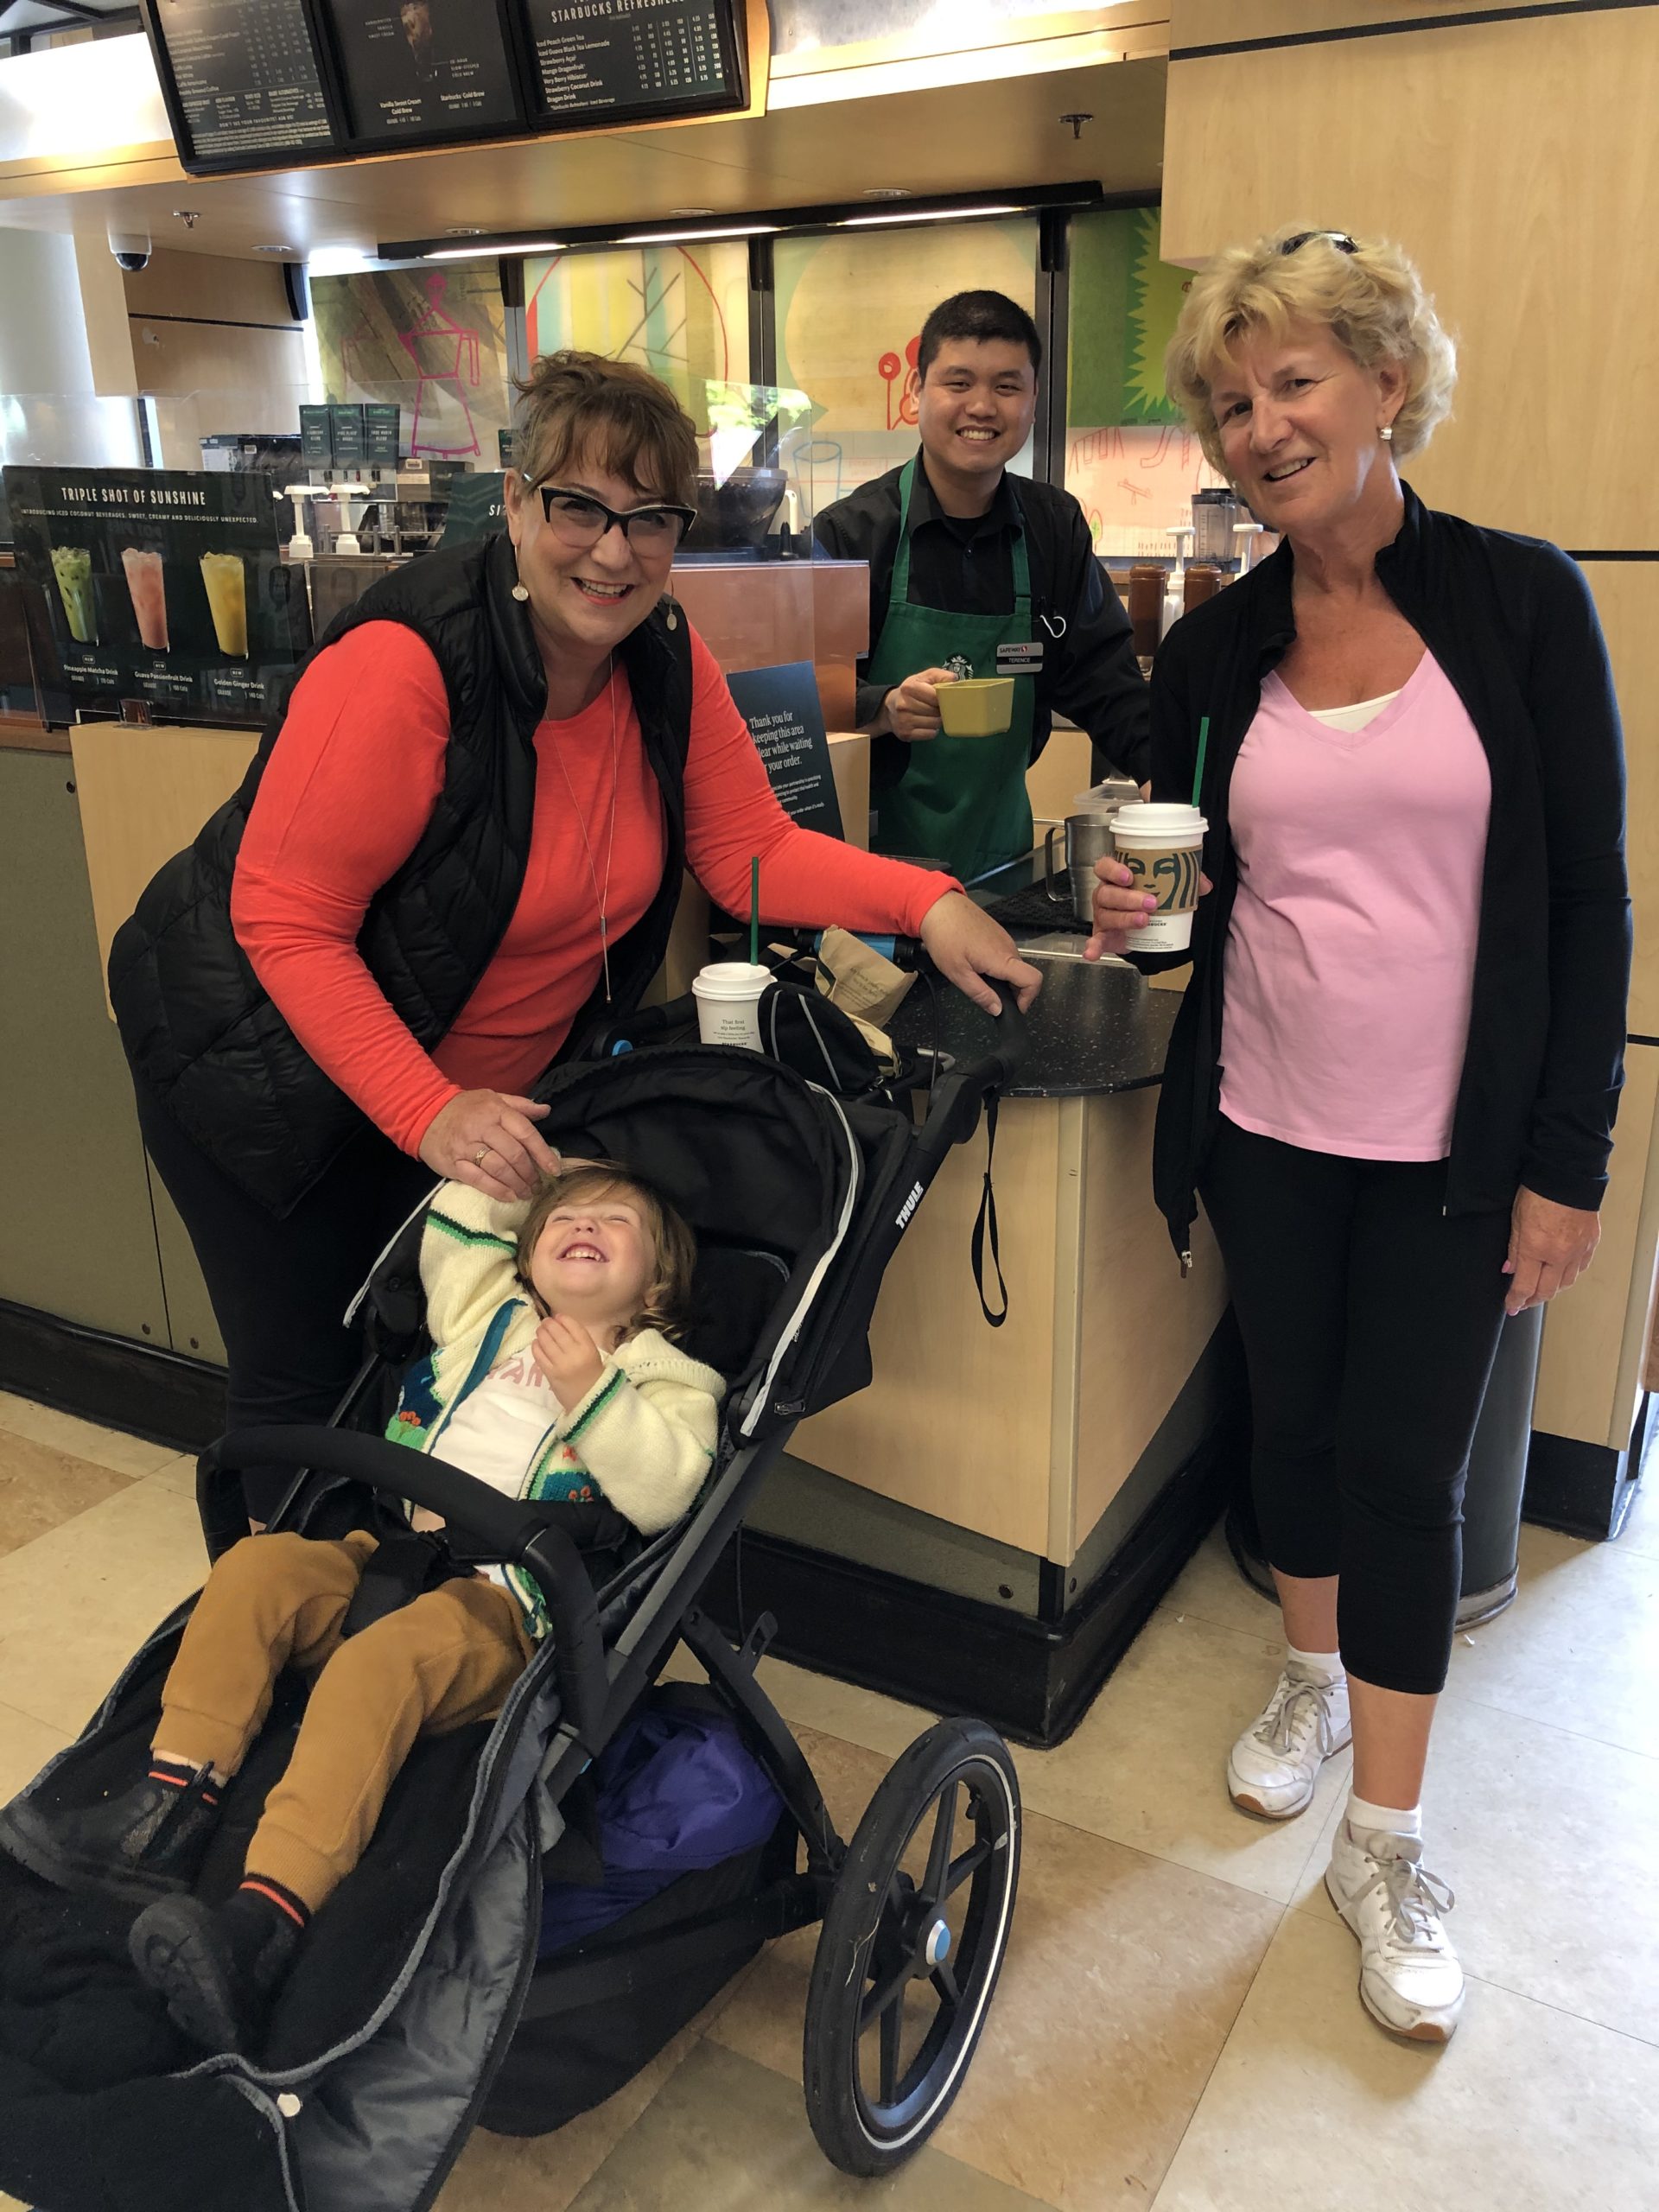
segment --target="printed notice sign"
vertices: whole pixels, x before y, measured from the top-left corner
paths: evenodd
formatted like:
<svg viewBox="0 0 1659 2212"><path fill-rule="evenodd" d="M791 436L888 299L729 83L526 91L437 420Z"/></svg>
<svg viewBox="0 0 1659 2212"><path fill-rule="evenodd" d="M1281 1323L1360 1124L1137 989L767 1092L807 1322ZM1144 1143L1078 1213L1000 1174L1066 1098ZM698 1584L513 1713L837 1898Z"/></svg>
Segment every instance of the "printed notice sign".
<svg viewBox="0 0 1659 2212"><path fill-rule="evenodd" d="M114 713L124 700L147 702L153 718L260 722L273 706L279 684L309 642L302 573L282 563L270 486L264 473L51 469L10 466L3 471L19 569L43 588L70 697L79 708Z"/></svg>
<svg viewBox="0 0 1659 2212"><path fill-rule="evenodd" d="M823 717L812 664L804 662L734 673L728 677L730 691L747 724L778 799L792 819L804 827L838 837L844 834Z"/></svg>

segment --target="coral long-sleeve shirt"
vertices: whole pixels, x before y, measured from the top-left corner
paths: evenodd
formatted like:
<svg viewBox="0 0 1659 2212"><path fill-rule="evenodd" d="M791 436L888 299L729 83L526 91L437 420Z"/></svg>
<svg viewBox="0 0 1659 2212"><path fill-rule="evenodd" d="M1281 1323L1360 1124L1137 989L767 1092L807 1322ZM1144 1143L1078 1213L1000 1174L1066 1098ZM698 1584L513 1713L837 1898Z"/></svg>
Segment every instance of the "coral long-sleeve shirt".
<svg viewBox="0 0 1659 2212"><path fill-rule="evenodd" d="M448 1034L429 1054L391 1008L357 950L367 905L415 849L440 794L450 722L445 685L431 649L400 622L361 625L319 656L302 679L252 807L236 863L232 897L232 926L259 980L308 1053L392 1141L413 1154L435 1115L463 1089L525 1090L552 1058L601 973L601 901L613 947L647 910L666 865L666 826L624 671L578 716L538 725L534 815L525 879L503 940ZM730 912L747 912L751 855L761 856L762 912L770 922L917 932L928 909L954 883L795 826L774 798L764 767L711 653L692 632L693 708L685 778L687 862L714 899Z"/></svg>

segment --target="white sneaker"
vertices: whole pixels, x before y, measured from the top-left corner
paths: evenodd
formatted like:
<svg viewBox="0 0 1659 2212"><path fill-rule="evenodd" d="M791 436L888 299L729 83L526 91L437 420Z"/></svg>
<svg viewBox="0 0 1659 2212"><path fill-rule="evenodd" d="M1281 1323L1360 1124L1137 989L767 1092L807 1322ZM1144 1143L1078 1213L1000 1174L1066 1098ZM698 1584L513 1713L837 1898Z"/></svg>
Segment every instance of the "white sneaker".
<svg viewBox="0 0 1659 2212"><path fill-rule="evenodd" d="M1332 1903L1361 1945L1360 1996L1374 2018L1397 2037L1440 2044L1450 2040L1463 2007L1465 1976L1440 1919L1456 1903L1452 1891L1422 1867L1420 1840L1353 1829L1345 1818L1338 1827L1325 1884Z"/></svg>
<svg viewBox="0 0 1659 2212"><path fill-rule="evenodd" d="M1268 1819L1287 1819L1303 1811L1312 1801L1319 1772L1325 1759L1346 1746L1352 1738L1346 1677L1331 1682L1310 1674L1290 1659L1265 1710L1234 1745L1228 1762L1228 1786L1234 1802L1247 1811Z"/></svg>

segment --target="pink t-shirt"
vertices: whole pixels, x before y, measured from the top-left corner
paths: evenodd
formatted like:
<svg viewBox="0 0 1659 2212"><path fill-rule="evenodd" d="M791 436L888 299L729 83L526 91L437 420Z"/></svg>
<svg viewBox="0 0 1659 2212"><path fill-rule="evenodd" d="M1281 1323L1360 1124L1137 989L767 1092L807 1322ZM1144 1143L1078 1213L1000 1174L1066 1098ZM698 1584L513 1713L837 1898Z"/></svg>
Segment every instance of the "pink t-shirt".
<svg viewBox="0 0 1659 2212"><path fill-rule="evenodd" d="M1229 816L1240 875L1225 955L1221 1109L1238 1127L1301 1147L1360 1159L1424 1160L1446 1155L1466 1039L1491 797L1490 767L1478 735L1449 679L1427 651L1407 684L1360 730L1329 727L1298 702L1276 673L1269 674L1232 774Z"/></svg>

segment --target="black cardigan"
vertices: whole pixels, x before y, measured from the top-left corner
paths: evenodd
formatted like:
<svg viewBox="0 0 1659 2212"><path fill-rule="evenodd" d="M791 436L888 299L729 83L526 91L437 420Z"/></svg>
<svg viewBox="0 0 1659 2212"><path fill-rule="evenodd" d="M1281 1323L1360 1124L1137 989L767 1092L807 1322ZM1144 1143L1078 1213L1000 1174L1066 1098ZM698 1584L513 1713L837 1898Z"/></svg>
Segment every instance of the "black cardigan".
<svg viewBox="0 0 1659 2212"><path fill-rule="evenodd" d="M1508 1209L1520 1184L1564 1205L1595 1209L1604 1194L1623 1060L1631 935L1624 851L1624 760L1610 666L1589 587L1579 567L1555 547L1430 511L1408 489L1401 532L1376 558L1378 579L1452 683L1486 749L1492 787L1469 1030L1447 1166L1446 1210ZM1210 823L1204 861L1215 889L1202 901L1193 938L1194 971L1171 1039L1154 1139L1154 1191L1179 1253L1186 1251L1196 1188L1218 1118L1224 957L1238 874L1227 814L1232 768L1258 705L1262 680L1294 639L1292 550L1287 542L1260 569L1178 623L1159 652L1151 684L1154 796L1191 800L1200 718L1211 722L1201 802Z"/></svg>

